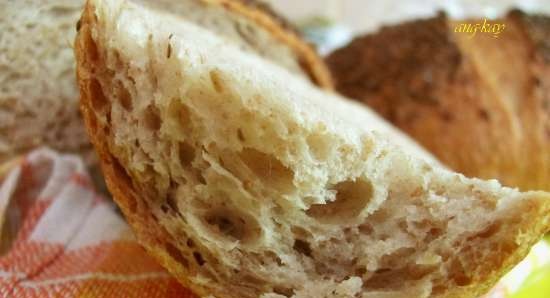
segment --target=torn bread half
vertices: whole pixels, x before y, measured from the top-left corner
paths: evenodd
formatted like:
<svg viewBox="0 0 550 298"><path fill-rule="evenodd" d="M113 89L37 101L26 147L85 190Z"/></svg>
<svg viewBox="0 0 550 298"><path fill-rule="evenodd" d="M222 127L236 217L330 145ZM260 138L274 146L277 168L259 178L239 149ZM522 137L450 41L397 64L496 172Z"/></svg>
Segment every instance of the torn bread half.
<svg viewBox="0 0 550 298"><path fill-rule="evenodd" d="M475 297L485 292L509 269L523 258L530 248L549 228L550 195L543 192L524 193L500 186L498 182L469 179L440 167L421 149L367 109L346 99L319 90L280 67L256 56L246 54L207 31L175 17L148 10L130 2L118 0L94 0L87 2L76 41L77 72L81 95L81 107L89 134L98 153L109 188L143 245L180 281L201 296L211 295L219 298L394 297Z"/></svg>

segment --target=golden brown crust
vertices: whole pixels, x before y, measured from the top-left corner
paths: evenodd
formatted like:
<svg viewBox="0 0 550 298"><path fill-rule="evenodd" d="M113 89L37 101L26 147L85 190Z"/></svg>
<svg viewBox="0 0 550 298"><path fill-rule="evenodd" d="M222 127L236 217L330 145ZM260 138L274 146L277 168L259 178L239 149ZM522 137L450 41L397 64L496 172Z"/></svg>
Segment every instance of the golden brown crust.
<svg viewBox="0 0 550 298"><path fill-rule="evenodd" d="M385 28L376 34L357 38L346 47L336 51L327 58L327 63L333 74L336 88L339 92L368 104L397 126L412 136L450 167L469 176L485 178L498 178L502 183L524 189L550 189L550 96L549 87L550 63L548 46L549 22L545 17L530 17L514 11L501 21L507 26L497 39L488 34L478 34L472 38L466 34L454 32L454 26L463 21L450 21L443 15L430 19L411 22Z"/></svg>
<svg viewBox="0 0 550 298"><path fill-rule="evenodd" d="M250 9L256 9L272 18L272 20L278 24L282 29L287 30L293 32L298 35L300 34L297 28L286 19L276 12L270 5L265 2L260 1L256 0L231 0L240 2L244 5ZM209 0L204 0L207 1Z"/></svg>
<svg viewBox="0 0 550 298"><path fill-rule="evenodd" d="M300 65L309 76L312 81L320 87L329 90L333 89L333 82L329 71L323 60L317 53L311 44L307 43L288 22L278 15L266 5L257 1L249 0L202 0L211 3L217 3L228 9L249 19L273 34L273 36L294 50L298 58Z"/></svg>

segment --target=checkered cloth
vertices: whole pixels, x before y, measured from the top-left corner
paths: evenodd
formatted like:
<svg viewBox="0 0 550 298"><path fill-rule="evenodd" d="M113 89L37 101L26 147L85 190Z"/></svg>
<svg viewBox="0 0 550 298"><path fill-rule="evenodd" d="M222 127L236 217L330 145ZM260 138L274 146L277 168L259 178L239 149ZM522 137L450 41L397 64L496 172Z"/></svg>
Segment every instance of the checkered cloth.
<svg viewBox="0 0 550 298"><path fill-rule="evenodd" d="M47 149L38 149L16 162L0 179L0 224L2 235L0 247L3 251L0 257L0 297L149 297L153 298L168 297L193 298L191 292L183 287L146 254L133 237L129 228L116 211L113 205L94 191L83 162L75 156L61 155Z"/></svg>

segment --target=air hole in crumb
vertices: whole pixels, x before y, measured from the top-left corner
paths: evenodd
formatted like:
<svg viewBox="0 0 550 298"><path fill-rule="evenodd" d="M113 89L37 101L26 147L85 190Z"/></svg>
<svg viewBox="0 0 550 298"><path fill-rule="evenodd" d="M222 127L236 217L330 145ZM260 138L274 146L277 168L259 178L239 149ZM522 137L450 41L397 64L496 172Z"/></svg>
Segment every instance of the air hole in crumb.
<svg viewBox="0 0 550 298"><path fill-rule="evenodd" d="M305 229L301 227L297 226L292 226L291 229L292 232L294 237L303 239L306 238L311 237L311 233Z"/></svg>
<svg viewBox="0 0 550 298"><path fill-rule="evenodd" d="M366 235L371 235L374 231L373 227L369 224L367 223L365 223L358 226L359 233L360 232Z"/></svg>
<svg viewBox="0 0 550 298"><path fill-rule="evenodd" d="M431 273L435 270L435 266L415 265L408 265L406 269L407 269L407 274L409 279L415 280L419 280L423 278L427 275Z"/></svg>
<svg viewBox="0 0 550 298"><path fill-rule="evenodd" d="M191 162L194 160L195 156L195 150L192 146L185 142L180 142L179 145L179 159L182 166L186 167L190 166Z"/></svg>
<svg viewBox="0 0 550 298"><path fill-rule="evenodd" d="M117 92L118 90L117 95L118 101L123 108L127 111L133 110L132 109L132 100L131 96L129 92L120 81L118 85Z"/></svg>
<svg viewBox="0 0 550 298"><path fill-rule="evenodd" d="M390 216L387 211L388 210L382 209L377 209L371 216L370 214L369 220L374 223L378 223L387 221L388 220Z"/></svg>
<svg viewBox="0 0 550 298"><path fill-rule="evenodd" d="M242 142L246 141L245 140L245 138L241 129L238 129L237 132L238 139Z"/></svg>
<svg viewBox="0 0 550 298"><path fill-rule="evenodd" d="M217 215L215 216L207 217L207 221L211 226L215 226L222 234L231 236L232 238L239 239L243 236L241 231L237 229L236 225L244 225L245 223L243 219L239 219L237 224L235 222L224 216Z"/></svg>
<svg viewBox="0 0 550 298"><path fill-rule="evenodd" d="M136 86L136 82L135 78L130 75L127 76L129 77L127 77L129 81L130 81L133 86Z"/></svg>
<svg viewBox="0 0 550 298"><path fill-rule="evenodd" d="M108 111L105 111L105 115L106 121L108 125L104 127L104 131L108 136L110 133L110 129L107 127L110 127L111 123L111 114L110 110L106 110Z"/></svg>
<svg viewBox="0 0 550 298"><path fill-rule="evenodd" d="M398 287L407 282L413 280L417 280L428 274L434 270L431 268L424 269L416 268L411 268L406 266L401 268L391 267L384 267L377 270L372 274L364 284L366 288L371 289L385 289Z"/></svg>
<svg viewBox="0 0 550 298"><path fill-rule="evenodd" d="M144 112L143 118L144 120L144 124L147 129L155 131L159 130L161 126L161 122L158 109L154 106L151 105L147 107L147 108Z"/></svg>
<svg viewBox="0 0 550 298"><path fill-rule="evenodd" d="M166 57L169 59L171 57L172 51L172 47L170 42L168 42L167 49Z"/></svg>
<svg viewBox="0 0 550 298"><path fill-rule="evenodd" d="M355 269L354 272L355 275L361 277L367 273L367 269L364 267L359 267Z"/></svg>
<svg viewBox="0 0 550 298"><path fill-rule="evenodd" d="M222 237L235 241L249 241L255 239L259 234L260 229L256 221L251 217L241 213L241 212L227 208L219 208L205 213L204 219L210 230Z"/></svg>
<svg viewBox="0 0 550 298"><path fill-rule="evenodd" d="M88 38L86 38L86 45L88 56L89 57L91 61L97 61L99 58L99 53L97 45L93 39L92 38L90 33L88 36Z"/></svg>
<svg viewBox="0 0 550 298"><path fill-rule="evenodd" d="M181 264L186 268L189 268L189 262L183 255L178 248L171 243L166 243L165 248L167 253L177 262Z"/></svg>
<svg viewBox="0 0 550 298"><path fill-rule="evenodd" d="M100 111L105 107L107 103L107 99L104 94L100 83L96 79L92 79L90 82L89 87L92 105L92 106L96 111Z"/></svg>
<svg viewBox="0 0 550 298"><path fill-rule="evenodd" d="M294 290L291 288L289 288L280 286L278 287L274 287L272 291L277 294L283 296L288 297L292 297L294 294Z"/></svg>
<svg viewBox="0 0 550 298"><path fill-rule="evenodd" d="M293 180L294 178L294 172L288 168L272 155L267 154L251 148L246 148L238 154L241 159L254 174L261 179L262 183L273 187L284 193L290 193L294 188Z"/></svg>
<svg viewBox="0 0 550 298"><path fill-rule="evenodd" d="M312 251L308 242L298 239L296 239L293 246L293 249L302 254L306 256L311 257L311 255Z"/></svg>
<svg viewBox="0 0 550 298"><path fill-rule="evenodd" d="M471 279L466 273L462 264L459 260L455 259L451 262L450 275L451 273L451 279L454 280L455 284L459 286L465 286L470 284L471 283Z"/></svg>
<svg viewBox="0 0 550 298"><path fill-rule="evenodd" d="M171 191L168 195L166 201L167 206L175 212L178 212L179 208L178 210L177 198L175 192L176 191Z"/></svg>
<svg viewBox="0 0 550 298"><path fill-rule="evenodd" d="M202 175L203 174L199 173L196 175L197 181L201 184L206 184L206 180L205 179Z"/></svg>
<svg viewBox="0 0 550 298"><path fill-rule="evenodd" d="M271 251L266 251L264 254L266 259L269 259L273 261L271 262L277 264L279 267L284 265L281 259L275 252Z"/></svg>
<svg viewBox="0 0 550 298"><path fill-rule="evenodd" d="M215 70L213 70L209 72L210 79L214 88L216 91L216 92L220 93L224 92L224 85L223 80L219 71Z"/></svg>
<svg viewBox="0 0 550 298"><path fill-rule="evenodd" d="M487 227L481 232L478 234L477 235L478 237L483 238L488 238L494 235L499 231L501 226L500 222L496 222Z"/></svg>
<svg viewBox="0 0 550 298"><path fill-rule="evenodd" d="M405 233L409 232L408 231L408 225L406 221L405 220L401 220L398 222L398 226L401 231Z"/></svg>
<svg viewBox="0 0 550 298"><path fill-rule="evenodd" d="M366 207L373 195L373 189L371 184L369 181L362 179L358 179L354 181L345 181L337 184L334 188L336 191L336 197L334 201L323 204L313 204L306 212L306 214L321 221L328 222L339 222L343 220L353 219Z"/></svg>
<svg viewBox="0 0 550 298"><path fill-rule="evenodd" d="M384 233L380 233L382 234L378 235L379 240L384 241L385 241L391 238L390 235L391 234Z"/></svg>
<svg viewBox="0 0 550 298"><path fill-rule="evenodd" d="M195 245L192 239L188 239L186 243L186 245L190 248L196 247L195 246Z"/></svg>
<svg viewBox="0 0 550 298"><path fill-rule="evenodd" d="M442 229L435 227L428 229L428 231L426 237L426 241L429 242L437 238L443 234L443 233Z"/></svg>
<svg viewBox="0 0 550 298"><path fill-rule="evenodd" d="M181 106L179 109L179 116L182 127L188 127L191 122L191 118L190 113L188 108L184 106ZM173 101L176 102L178 101Z"/></svg>
<svg viewBox="0 0 550 298"><path fill-rule="evenodd" d="M200 253L195 251L194 253L193 251L193 256L199 266L201 266L205 264L206 263L201 254Z"/></svg>

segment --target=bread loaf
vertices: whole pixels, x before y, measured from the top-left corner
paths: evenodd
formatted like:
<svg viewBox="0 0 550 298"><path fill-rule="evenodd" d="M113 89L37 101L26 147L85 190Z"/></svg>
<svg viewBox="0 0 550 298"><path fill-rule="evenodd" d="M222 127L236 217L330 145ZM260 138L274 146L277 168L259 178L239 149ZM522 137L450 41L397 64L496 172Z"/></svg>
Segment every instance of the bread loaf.
<svg viewBox="0 0 550 298"><path fill-rule="evenodd" d="M321 91L284 69L258 57L246 54L207 31L176 17L149 10L124 0L90 0L85 8L75 46L82 110L88 132L99 155L109 188L143 245L180 281L201 296L224 298L389 297L477 297L494 284L500 276L520 260L549 227L550 195L542 192L521 193L513 189L501 187L498 182L470 179L437 166L424 151L364 107L341 97Z"/></svg>
<svg viewBox="0 0 550 298"><path fill-rule="evenodd" d="M454 32L463 24L481 24L483 20L450 20L444 15L429 19L410 22L384 28L376 33L358 37L348 45L332 53L326 60L333 74L337 90L344 95L360 100L381 114L388 120L409 134L451 168L468 176L497 179L506 185L527 190L531 189L550 190L550 49L548 41L550 37L550 18L513 11L501 19L489 20L489 24L504 24L504 30L497 35L480 32L474 33Z"/></svg>
<svg viewBox="0 0 550 298"><path fill-rule="evenodd" d="M76 23L85 0L22 0L18 1L0 1L0 76L0 163L39 145L46 145L61 151L81 153L91 165L95 163L90 145L78 111L78 92L74 76L74 58L71 44L74 39ZM306 42L302 40L292 27L265 6L253 1L221 0L144 0L140 2L157 9L171 12L212 30L226 38L228 42L236 43L242 50L258 54L283 66L296 74L310 79L320 86L330 88L330 78L323 62Z"/></svg>

